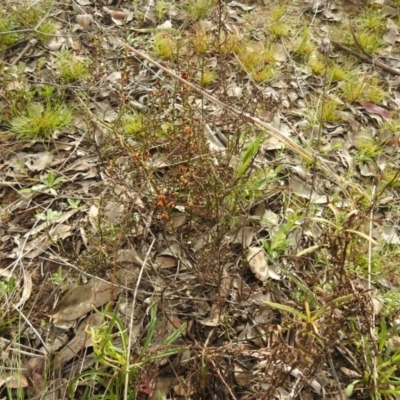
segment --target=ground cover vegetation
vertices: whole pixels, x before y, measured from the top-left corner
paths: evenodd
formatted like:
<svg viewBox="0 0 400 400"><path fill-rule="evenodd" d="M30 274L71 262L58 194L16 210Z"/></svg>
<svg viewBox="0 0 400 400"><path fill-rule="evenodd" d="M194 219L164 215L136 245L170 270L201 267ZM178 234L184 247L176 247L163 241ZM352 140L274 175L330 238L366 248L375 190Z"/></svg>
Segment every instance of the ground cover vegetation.
<svg viewBox="0 0 400 400"><path fill-rule="evenodd" d="M301 1L227 2L220 0L143 1L49 0L4 0L0 6L0 294L0 398L11 399L400 399L400 246L399 147L400 1Z"/></svg>

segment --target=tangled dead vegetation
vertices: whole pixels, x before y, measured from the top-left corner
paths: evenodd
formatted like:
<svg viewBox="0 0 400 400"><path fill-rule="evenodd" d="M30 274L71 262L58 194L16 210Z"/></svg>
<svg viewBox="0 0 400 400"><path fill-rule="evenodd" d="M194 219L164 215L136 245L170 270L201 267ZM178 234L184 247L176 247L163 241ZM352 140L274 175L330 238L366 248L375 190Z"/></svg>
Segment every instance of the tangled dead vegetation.
<svg viewBox="0 0 400 400"><path fill-rule="evenodd" d="M207 0L102 3L90 0L57 3L47 0L6 1L0 8L0 89L1 188L0 345L3 351L0 372L0 397L11 399L324 399L366 398L393 399L400 397L399 298L399 130L397 77L400 10L397 0L388 5L377 2L357 4L308 2L253 4Z"/></svg>

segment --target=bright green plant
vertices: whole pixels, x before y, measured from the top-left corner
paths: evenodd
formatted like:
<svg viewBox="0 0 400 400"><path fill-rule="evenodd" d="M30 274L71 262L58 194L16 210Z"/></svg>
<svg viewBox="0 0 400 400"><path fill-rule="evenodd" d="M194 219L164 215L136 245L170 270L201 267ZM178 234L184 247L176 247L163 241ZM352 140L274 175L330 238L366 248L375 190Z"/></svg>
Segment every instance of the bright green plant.
<svg viewBox="0 0 400 400"><path fill-rule="evenodd" d="M16 289L15 279L12 275L9 279L0 279L0 298L2 298L15 291Z"/></svg>
<svg viewBox="0 0 400 400"><path fill-rule="evenodd" d="M239 64L242 68L245 71L258 83L269 81L275 75L276 71L274 64L273 52L268 44L262 44L252 41L246 41L235 46L235 53L239 60Z"/></svg>
<svg viewBox="0 0 400 400"><path fill-rule="evenodd" d="M210 84L214 82L216 77L216 72L212 70L206 70L206 71L201 72L199 80L200 84L205 85L205 86Z"/></svg>
<svg viewBox="0 0 400 400"><path fill-rule="evenodd" d="M340 108L339 107L338 103L334 100L327 98L325 102L324 103L320 103L318 107L318 115L320 119L323 123L327 122L334 123L332 122L337 122L340 118L338 112Z"/></svg>
<svg viewBox="0 0 400 400"><path fill-rule="evenodd" d="M342 97L344 101L351 103L361 100L365 100L370 102L377 103L381 102L384 98L386 94L385 94L384 90L380 87L378 77L373 77L367 78L365 77L361 77L357 74L351 74L353 75L348 75L347 80L341 83L340 88L342 92Z"/></svg>
<svg viewBox="0 0 400 400"><path fill-rule="evenodd" d="M357 36L357 40L359 44L365 52L370 53L374 53L381 49L385 43L382 39L380 34L375 31L373 32L365 31L361 31Z"/></svg>
<svg viewBox="0 0 400 400"><path fill-rule="evenodd" d="M177 50L177 43L175 39L169 33L163 32L158 32L154 37L153 49L157 56L166 59L170 60L175 58Z"/></svg>
<svg viewBox="0 0 400 400"><path fill-rule="evenodd" d="M49 279L56 285L60 287L64 280L62 272L62 268L60 265L58 269Z"/></svg>
<svg viewBox="0 0 400 400"><path fill-rule="evenodd" d="M57 70L62 80L67 82L71 82L79 80L86 77L89 73L88 64L87 60L79 58L72 53L68 50L61 50L57 55L56 62Z"/></svg>
<svg viewBox="0 0 400 400"><path fill-rule="evenodd" d="M162 20L164 17L168 12L169 6L165 0L157 0L155 6L155 11L157 19L158 20Z"/></svg>
<svg viewBox="0 0 400 400"><path fill-rule="evenodd" d="M157 319L157 306L153 305L150 309L150 321L147 328L147 334L144 341L141 345L139 354L133 362L131 358L131 354L128 354L129 344L129 333L117 313L106 310L104 312L96 311L104 317L104 322L99 326L88 327L86 331L91 339L95 356L98 363L105 368L88 371L78 376L69 386L69 394L73 397L75 386L75 380L94 381L100 384L106 391L101 398L110 399L122 398L124 385L129 384L129 398L136 399L136 389L133 383L145 366L158 359L165 358L178 354L184 350L182 347L172 346L186 328L186 323L181 326L171 334L159 345L157 349L152 350L150 347L154 337ZM82 399L94 399L87 393ZM125 382L127 376L129 381Z"/></svg>
<svg viewBox="0 0 400 400"><path fill-rule="evenodd" d="M21 27L32 28L37 26L39 21L48 13L51 8L52 4L52 0L40 0L32 3L28 0L21 0L18 4L16 8L11 11L14 17L18 22Z"/></svg>
<svg viewBox="0 0 400 400"><path fill-rule="evenodd" d="M385 16L381 11L376 9L368 8L365 12L361 17L356 19L356 24L360 27L372 31L377 31L382 32L385 28L386 20Z"/></svg>
<svg viewBox="0 0 400 400"><path fill-rule="evenodd" d="M204 55L207 53L210 48L211 44L212 38L210 34L205 27L197 23L194 29L194 35L191 37L191 41L197 53Z"/></svg>
<svg viewBox="0 0 400 400"><path fill-rule="evenodd" d="M266 301L263 302L269 307L292 315L295 319L296 323L302 324L306 324L306 332L314 337L321 345L321 347L324 347L324 343L323 343L319 334L319 320L325 313L329 313L328 307L318 303L315 310L311 311L308 301L304 301L304 313L292 307L283 304ZM330 303L336 306L345 305L354 295L352 294L348 294L335 299Z"/></svg>
<svg viewBox="0 0 400 400"><path fill-rule="evenodd" d="M22 139L26 139L37 140L42 139L46 140L50 139L51 135L55 130L66 126L72 121L72 113L62 104L54 105L48 104L44 107L42 103L32 102L27 105L25 112L15 112L16 116L10 120L10 131L18 136Z"/></svg>
<svg viewBox="0 0 400 400"><path fill-rule="evenodd" d="M80 199L75 200L71 199L67 199L67 201L69 205L68 209L78 209L79 207L79 205L81 201Z"/></svg>
<svg viewBox="0 0 400 400"><path fill-rule="evenodd" d="M279 4L281 5L274 6L271 10L269 14L268 22L266 28L271 36L274 38L285 37L289 35L290 27L283 22L283 18L286 12L287 8L286 4Z"/></svg>
<svg viewBox="0 0 400 400"><path fill-rule="evenodd" d="M314 44L311 42L310 37L310 32L308 27L304 27L301 32L298 39L296 41L293 48L293 52L298 56L303 59L308 60L315 48Z"/></svg>
<svg viewBox="0 0 400 400"><path fill-rule="evenodd" d="M8 32L12 32L16 27L16 23L12 17L6 15L0 7L0 50L4 49L18 40L21 34L13 33L5 33Z"/></svg>
<svg viewBox="0 0 400 400"><path fill-rule="evenodd" d="M376 139L362 137L356 141L356 145L355 158L358 162L361 165L367 162L373 161L380 155L383 153L384 149L382 142L376 140Z"/></svg>
<svg viewBox="0 0 400 400"><path fill-rule="evenodd" d="M37 36L40 39L44 41L51 39L51 35L54 35L56 31L56 24L53 20L49 19L46 19L40 26L38 29Z"/></svg>
<svg viewBox="0 0 400 400"><path fill-rule="evenodd" d="M191 21L198 21L204 19L208 13L212 8L215 4L215 0L188 0L187 4L184 8L188 17Z"/></svg>
<svg viewBox="0 0 400 400"><path fill-rule="evenodd" d="M55 186L64 181L64 177L60 176L56 178L53 172L54 171L50 171L45 175L41 175L40 178L41 183L36 185L32 186L31 190L34 191L48 192L53 195L55 196L57 195L57 191L55 190Z"/></svg>
<svg viewBox="0 0 400 400"><path fill-rule="evenodd" d="M320 75L324 74L325 70L326 69L324 60L319 57L310 57L308 64L312 73L316 75Z"/></svg>
<svg viewBox="0 0 400 400"><path fill-rule="evenodd" d="M288 238L289 233L295 229L296 225L297 216L291 215L285 223L284 223L278 228L272 232L269 239L263 241L263 246L265 250L268 257L272 260L274 260L281 255L285 254L288 250L293 244L292 240Z"/></svg>
<svg viewBox="0 0 400 400"><path fill-rule="evenodd" d="M385 318L381 318L380 327L376 328L375 333L377 348L377 354L375 355L375 350L362 348L360 349L363 353L363 357L367 363L367 368L362 378L353 381L346 389L345 393L348 399L352 396L356 387L360 386L368 389L371 397L374 400L396 399L400 394L400 378L397 373L400 367L400 348L392 349L390 338L390 330L387 325ZM365 343L369 343L369 340L365 340ZM396 336L399 334L396 331Z"/></svg>
<svg viewBox="0 0 400 400"><path fill-rule="evenodd" d="M134 114L128 115L123 118L123 128L126 134L130 136L133 135L141 134L144 126L143 118L142 115L136 113Z"/></svg>
<svg viewBox="0 0 400 400"><path fill-rule="evenodd" d="M39 213L35 215L35 218L38 220L43 220L48 222L56 220L62 215L62 212L60 211L54 211L50 208L48 209L47 209L45 213Z"/></svg>
<svg viewBox="0 0 400 400"><path fill-rule="evenodd" d="M347 77L347 72L343 67L336 63L332 63L329 69L329 72L330 80L334 82L337 81L342 81L346 79Z"/></svg>

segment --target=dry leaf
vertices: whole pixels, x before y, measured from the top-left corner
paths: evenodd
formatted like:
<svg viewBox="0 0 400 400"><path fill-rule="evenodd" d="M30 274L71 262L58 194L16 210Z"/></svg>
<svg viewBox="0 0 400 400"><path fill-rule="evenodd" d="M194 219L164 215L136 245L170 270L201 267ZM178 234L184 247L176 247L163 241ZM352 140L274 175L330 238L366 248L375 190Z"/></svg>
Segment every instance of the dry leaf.
<svg viewBox="0 0 400 400"><path fill-rule="evenodd" d="M341 372L346 376L352 379L360 378L363 376L361 375L355 371L347 368L345 367L340 367Z"/></svg>
<svg viewBox="0 0 400 400"><path fill-rule="evenodd" d="M32 171L41 171L45 169L52 163L54 156L49 152L38 152L40 153L26 155L24 163L27 167L29 169Z"/></svg>
<svg viewBox="0 0 400 400"><path fill-rule="evenodd" d="M88 30L90 29L91 19L91 15L89 14L80 14L76 16L76 21L83 29Z"/></svg>
<svg viewBox="0 0 400 400"><path fill-rule="evenodd" d="M123 20L125 17L126 16L125 12L121 11L115 11L111 13L111 17L116 20Z"/></svg>
<svg viewBox="0 0 400 400"><path fill-rule="evenodd" d="M80 286L68 292L52 311L48 314L54 319L55 323L74 320L83 316L89 312L95 307L100 307L111 300L111 292L114 296L122 292L121 288L98 279L92 279L88 284Z"/></svg>
<svg viewBox="0 0 400 400"><path fill-rule="evenodd" d="M177 228L185 224L186 220L186 214L179 212L173 212L171 216L171 225L175 228Z"/></svg>
<svg viewBox="0 0 400 400"><path fill-rule="evenodd" d="M19 373L15 373L13 376L11 373L6 373L5 376L0 376L0 387L5 385L7 388L14 389L25 387L29 386L27 379L25 376Z"/></svg>
<svg viewBox="0 0 400 400"><path fill-rule="evenodd" d="M178 262L178 261L175 257L171 256L163 255L161 255L156 257L156 262L160 268L172 268L177 266Z"/></svg>
<svg viewBox="0 0 400 400"><path fill-rule="evenodd" d="M244 248L248 248L250 246L252 242L254 237L254 233L255 229L253 227L247 226L248 227L239 228L235 234L234 233L232 243L239 244L241 244Z"/></svg>
<svg viewBox="0 0 400 400"><path fill-rule="evenodd" d="M262 281L267 280L265 279L271 278L276 280L280 279L279 275L274 272L268 265L264 252L263 248L259 247L250 247L247 252L247 258L251 271L255 274L256 278Z"/></svg>
<svg viewBox="0 0 400 400"><path fill-rule="evenodd" d="M57 30L54 35L55 36L52 36L50 40L46 42L46 46L51 50L53 51L55 50L59 50L66 41L66 35L62 32L58 30Z"/></svg>
<svg viewBox="0 0 400 400"><path fill-rule="evenodd" d="M85 328L88 327L100 326L104 318L99 314L92 314L87 317L81 321L77 329L74 337L61 351L55 358L56 365L63 366L67 362L77 355L83 348L88 347L92 345L92 337L86 333Z"/></svg>
<svg viewBox="0 0 400 400"><path fill-rule="evenodd" d="M364 100L360 100L359 102L363 107L369 114L376 114L380 116L385 120L389 120L391 116L389 111L384 108L372 103L368 102Z"/></svg>

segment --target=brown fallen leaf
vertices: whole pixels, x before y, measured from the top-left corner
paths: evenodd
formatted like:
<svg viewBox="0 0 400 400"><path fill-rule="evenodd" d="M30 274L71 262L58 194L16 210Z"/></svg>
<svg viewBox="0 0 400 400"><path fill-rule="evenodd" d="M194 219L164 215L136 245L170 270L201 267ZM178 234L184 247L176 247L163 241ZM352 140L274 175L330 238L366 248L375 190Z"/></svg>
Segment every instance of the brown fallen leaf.
<svg viewBox="0 0 400 400"><path fill-rule="evenodd" d="M74 320L83 316L89 312L95 307L99 307L110 301L112 295L110 294L117 295L122 292L122 288L116 286L98 279L92 279L88 284L79 286L76 288L68 292L57 305L49 314L53 318L55 323Z"/></svg>
<svg viewBox="0 0 400 400"><path fill-rule="evenodd" d="M389 111L384 108L372 103L368 102L364 100L360 100L359 102L368 113L372 114L376 114L380 116L385 120L389 120L391 116Z"/></svg>
<svg viewBox="0 0 400 400"><path fill-rule="evenodd" d="M90 29L91 19L91 15L89 14L81 14L76 16L76 21L83 29L88 30Z"/></svg>

